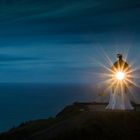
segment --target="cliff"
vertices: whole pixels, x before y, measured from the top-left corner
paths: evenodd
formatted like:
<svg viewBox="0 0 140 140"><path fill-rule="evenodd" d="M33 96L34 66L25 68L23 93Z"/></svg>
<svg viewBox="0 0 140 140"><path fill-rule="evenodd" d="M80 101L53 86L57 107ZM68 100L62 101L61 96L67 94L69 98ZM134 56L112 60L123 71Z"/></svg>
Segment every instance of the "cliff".
<svg viewBox="0 0 140 140"><path fill-rule="evenodd" d="M138 111L106 111L100 108L104 108L106 104L91 103L75 103L75 104L68 106L67 106L59 113L54 118L50 118L42 120L30 121L22 124L16 128L14 128L0 135L0 140L73 140L77 139L86 140L107 140L105 139L112 140L134 140L140 139L140 112ZM95 107L96 106L96 110L89 109L93 107ZM98 106L100 110L97 110Z"/></svg>

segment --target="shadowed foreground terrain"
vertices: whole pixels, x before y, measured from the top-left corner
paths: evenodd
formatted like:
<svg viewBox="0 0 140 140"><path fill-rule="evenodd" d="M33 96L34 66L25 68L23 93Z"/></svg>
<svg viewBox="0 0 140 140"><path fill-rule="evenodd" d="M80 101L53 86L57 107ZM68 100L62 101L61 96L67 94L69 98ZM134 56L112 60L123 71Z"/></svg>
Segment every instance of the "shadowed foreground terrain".
<svg viewBox="0 0 140 140"><path fill-rule="evenodd" d="M49 118L45 120L40 120L27 122L22 124L16 128L11 129L7 132L0 135L0 140L73 140L75 139L88 140L135 140L140 139L140 112L138 111L93 111L89 110L88 106L90 105L86 104L83 104L75 103L74 105L68 106L61 112L54 118Z"/></svg>

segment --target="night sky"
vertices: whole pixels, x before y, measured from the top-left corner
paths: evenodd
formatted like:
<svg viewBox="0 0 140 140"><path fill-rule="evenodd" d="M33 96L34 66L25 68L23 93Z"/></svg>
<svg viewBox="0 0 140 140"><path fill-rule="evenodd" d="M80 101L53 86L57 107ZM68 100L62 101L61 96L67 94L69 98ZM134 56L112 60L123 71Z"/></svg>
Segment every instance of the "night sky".
<svg viewBox="0 0 140 140"><path fill-rule="evenodd" d="M56 83L85 83L90 82L95 78L92 74L92 71L96 72L99 66L96 62L98 61L103 63L104 59L105 53L115 62L116 52L123 53L129 51L129 59L139 61L140 57L139 55L140 51L140 0L65 0L0 0L0 82L12 82L17 83L15 82ZM140 66L140 63L136 64Z"/></svg>

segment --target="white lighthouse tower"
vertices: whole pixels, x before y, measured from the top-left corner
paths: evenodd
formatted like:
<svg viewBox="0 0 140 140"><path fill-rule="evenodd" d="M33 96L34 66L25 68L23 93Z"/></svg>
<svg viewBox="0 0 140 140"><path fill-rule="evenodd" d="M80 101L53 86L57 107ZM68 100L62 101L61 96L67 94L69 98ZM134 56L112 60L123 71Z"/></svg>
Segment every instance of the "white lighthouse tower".
<svg viewBox="0 0 140 140"><path fill-rule="evenodd" d="M132 105L131 106L131 102L129 96L129 92L128 94L129 90L128 89L131 83L131 82L130 78L129 80L130 68L127 62L124 61L122 56L121 54L117 54L118 59L113 65L111 69L112 71L112 81L111 86L112 90L110 94L109 103L106 108L106 109L115 110L132 110L134 109Z"/></svg>

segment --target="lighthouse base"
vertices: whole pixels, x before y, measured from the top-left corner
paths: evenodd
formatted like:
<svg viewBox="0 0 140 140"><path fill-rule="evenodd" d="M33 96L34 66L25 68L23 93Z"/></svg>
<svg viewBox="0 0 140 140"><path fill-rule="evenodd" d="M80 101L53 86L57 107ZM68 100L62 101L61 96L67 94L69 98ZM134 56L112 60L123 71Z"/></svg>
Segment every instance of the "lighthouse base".
<svg viewBox="0 0 140 140"><path fill-rule="evenodd" d="M106 107L106 109L113 110L133 110L134 108L131 104L130 100L127 93L115 92L116 93L111 93L110 96L109 103Z"/></svg>

